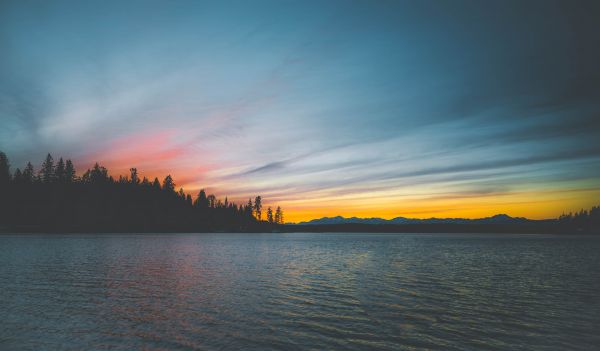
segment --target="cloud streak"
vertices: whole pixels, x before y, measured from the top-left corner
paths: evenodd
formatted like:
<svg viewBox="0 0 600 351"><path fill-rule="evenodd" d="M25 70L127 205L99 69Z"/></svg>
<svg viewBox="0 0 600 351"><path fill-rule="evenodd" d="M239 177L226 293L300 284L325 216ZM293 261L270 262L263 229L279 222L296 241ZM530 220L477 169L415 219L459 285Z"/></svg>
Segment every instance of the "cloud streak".
<svg viewBox="0 0 600 351"><path fill-rule="evenodd" d="M600 181L600 75L597 70L600 54L599 6L593 2L574 4L557 1L532 2L510 1L483 4L475 2L298 2L261 1L235 4L183 1L173 5L159 2L127 3L109 1L93 4L56 1L40 9L27 2L10 1L0 4L0 132L0 149L10 154L13 165L21 167L28 161L38 163L47 151L75 159L82 169L99 160L116 173L126 173L131 165L150 177L173 174L177 183L193 194L203 187L241 202L260 192L268 205L276 201L288 209L289 220L303 220L327 214L393 216L403 213L484 216L500 211L541 218L593 204Z"/></svg>

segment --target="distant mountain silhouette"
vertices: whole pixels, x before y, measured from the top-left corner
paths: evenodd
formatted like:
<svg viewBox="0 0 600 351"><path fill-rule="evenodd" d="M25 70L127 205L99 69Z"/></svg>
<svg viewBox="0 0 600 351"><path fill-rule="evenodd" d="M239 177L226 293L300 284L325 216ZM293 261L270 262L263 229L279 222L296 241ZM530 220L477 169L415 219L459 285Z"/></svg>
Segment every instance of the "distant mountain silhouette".
<svg viewBox="0 0 600 351"><path fill-rule="evenodd" d="M362 218L354 217L346 218L341 216L331 217L325 217L308 221L295 223L299 225L321 225L344 224L399 224L397 225L404 224L519 224L538 223L538 220L532 220L521 217L512 217L505 214L498 214L491 217L486 217L477 219L455 218L438 218L418 219L401 217L397 217L389 220L377 217L367 218Z"/></svg>
<svg viewBox="0 0 600 351"><path fill-rule="evenodd" d="M519 217L512 217L505 214L499 214L494 216L475 219L457 218L440 218L414 219L402 217L397 217L389 220L380 218L359 218L355 217L345 218L340 216L334 217L325 217L295 224L289 223L282 229L289 232L299 231L304 232L340 232L407 233L522 233L557 234L600 234L600 206L595 206L588 210L582 210L578 212L565 214L556 219L535 220Z"/></svg>
<svg viewBox="0 0 600 351"><path fill-rule="evenodd" d="M175 183L171 175L167 175L162 182L157 178L153 180L140 176L136 168L131 168L129 177L120 175L117 180L108 174L108 170L97 163L79 177L71 160L60 158L57 163L49 153L37 172L30 162L23 170L18 168L11 173L8 157L0 150L0 232L204 232L211 231L262 232L269 231L292 232L337 232L480 233L589 233L600 234L600 206L595 206L588 210L565 214L556 219L534 220L502 214L478 219L452 218L415 219L400 217L387 220L380 218L362 218L326 217L296 224L288 223L284 225L284 213L280 206L264 210L261 195L249 200L246 204L236 204L226 197L223 201L201 189L195 200L181 188L177 192Z"/></svg>

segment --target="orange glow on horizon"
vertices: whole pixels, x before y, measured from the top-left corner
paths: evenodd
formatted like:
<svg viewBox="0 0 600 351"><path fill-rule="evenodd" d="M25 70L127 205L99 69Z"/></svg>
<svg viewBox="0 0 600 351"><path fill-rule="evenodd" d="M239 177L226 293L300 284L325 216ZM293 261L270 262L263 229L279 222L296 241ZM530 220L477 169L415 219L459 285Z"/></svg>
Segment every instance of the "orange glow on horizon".
<svg viewBox="0 0 600 351"><path fill-rule="evenodd" d="M285 222L300 222L318 218L335 216L369 218L374 217L389 219L400 217L423 219L435 217L440 218L479 218L492 216L498 214L506 214L513 217L523 217L531 219L544 219L555 218L564 213L572 212L598 205L600 197L600 188L577 188L573 189L549 189L507 193L490 196L474 196L457 194L453 197L433 197L425 195L404 197L379 195L364 195L353 198L335 197L307 198L297 197L292 192L281 199L271 200L268 196L262 195L264 211L269 207L275 208L280 205L284 211ZM254 197L262 194L231 194L225 188L198 185L199 173L191 174L187 169L179 169L174 172L163 169L154 169L148 172L138 168L140 178L146 177L152 182L156 176L161 183L168 173L174 178L177 189L182 188L195 199L200 189L204 189L209 193L213 193L222 200L227 196L229 201L244 206L250 197L254 202ZM105 165L116 180L120 175L129 177L129 167L112 168L109 163Z"/></svg>
<svg viewBox="0 0 600 351"><path fill-rule="evenodd" d="M223 164L219 164L205 157L198 157L190 151L190 143L180 141L168 130L155 133L143 133L118 139L111 143L109 148L85 155L85 160L95 161L108 168L110 174L117 180L120 176L129 176L131 167L136 167L140 178L147 177L151 183L156 176L161 183L166 175L171 175L176 183L176 189L182 188L195 199L201 188L221 199L228 197L229 201L241 205L258 195L262 195L264 208L282 206L285 222L300 222L318 218L339 216L368 218L375 217L390 219L397 217L418 218L479 218L502 214L533 219L557 218L560 214L589 208L600 203L600 187L596 178L578 182L532 183L528 185L512 186L510 190L486 193L473 193L458 187L436 186L391 187L384 190L360 191L342 188L334 188L309 191L293 188L280 187L272 191L271 179L233 179L226 177ZM76 159L79 176L92 165L88 162L78 164Z"/></svg>
<svg viewBox="0 0 600 351"><path fill-rule="evenodd" d="M314 206L307 203L295 202L289 203L283 202L282 206L285 211L285 221L290 222L306 221L317 218L338 216L367 218L376 217L387 219L401 217L423 219L435 217L440 218L477 218L488 217L498 214L506 214L513 217L523 217L531 219L547 219L556 218L562 214L590 208L599 204L600 194L600 189L591 190L587 189L582 191L575 190L564 192L538 192L509 194L495 198L481 197L432 200L416 198L399 202L379 199L385 203L376 205L358 202L348 203L332 200L319 206Z"/></svg>

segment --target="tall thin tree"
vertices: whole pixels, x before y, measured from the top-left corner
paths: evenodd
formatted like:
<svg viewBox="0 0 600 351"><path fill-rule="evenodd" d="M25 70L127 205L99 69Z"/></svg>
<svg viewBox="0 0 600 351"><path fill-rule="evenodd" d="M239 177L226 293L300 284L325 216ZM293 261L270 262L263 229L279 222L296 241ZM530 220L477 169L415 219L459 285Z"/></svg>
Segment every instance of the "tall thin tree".
<svg viewBox="0 0 600 351"><path fill-rule="evenodd" d="M35 172L33 166L30 162L28 162L23 172L23 181L27 183L32 183L34 180L35 176Z"/></svg>
<svg viewBox="0 0 600 351"><path fill-rule="evenodd" d="M275 223L278 224L283 224L283 212L280 206L278 206L275 213Z"/></svg>
<svg viewBox="0 0 600 351"><path fill-rule="evenodd" d="M75 181L76 179L76 171L74 166L71 160L67 159L65 166L65 172L64 176L65 178L65 182L70 183Z"/></svg>
<svg viewBox="0 0 600 351"><path fill-rule="evenodd" d="M137 168L130 168L130 180L131 184L136 185L140 184L140 180L137 172Z"/></svg>
<svg viewBox="0 0 600 351"><path fill-rule="evenodd" d="M10 166L8 158L5 153L1 152L0 153L0 185L4 184L4 186L8 184L11 178L10 170Z"/></svg>
<svg viewBox="0 0 600 351"><path fill-rule="evenodd" d="M65 180L65 173L66 169L65 168L65 164L62 157L60 157L58 162L55 168L55 177L58 182L63 183Z"/></svg>
<svg viewBox="0 0 600 351"><path fill-rule="evenodd" d="M255 199L254 204L254 210L256 218L260 221L262 216L262 200L261 196L257 196Z"/></svg>
<svg viewBox="0 0 600 351"><path fill-rule="evenodd" d="M46 158L41 167L40 171L40 175L42 182L46 183L50 183L54 181L55 179L55 170L54 161L50 153L48 153Z"/></svg>

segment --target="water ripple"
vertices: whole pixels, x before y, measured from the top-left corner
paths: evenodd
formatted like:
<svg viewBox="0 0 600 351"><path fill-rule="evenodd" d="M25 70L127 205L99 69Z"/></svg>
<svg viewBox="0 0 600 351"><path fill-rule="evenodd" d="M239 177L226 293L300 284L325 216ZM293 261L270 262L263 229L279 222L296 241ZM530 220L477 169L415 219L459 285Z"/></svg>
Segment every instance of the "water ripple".
<svg viewBox="0 0 600 351"><path fill-rule="evenodd" d="M591 350L600 344L600 254L600 238L522 235L252 234L130 235L0 235L0 312L2 316L0 350L144 349L149 350L373 350L566 350Z"/></svg>

